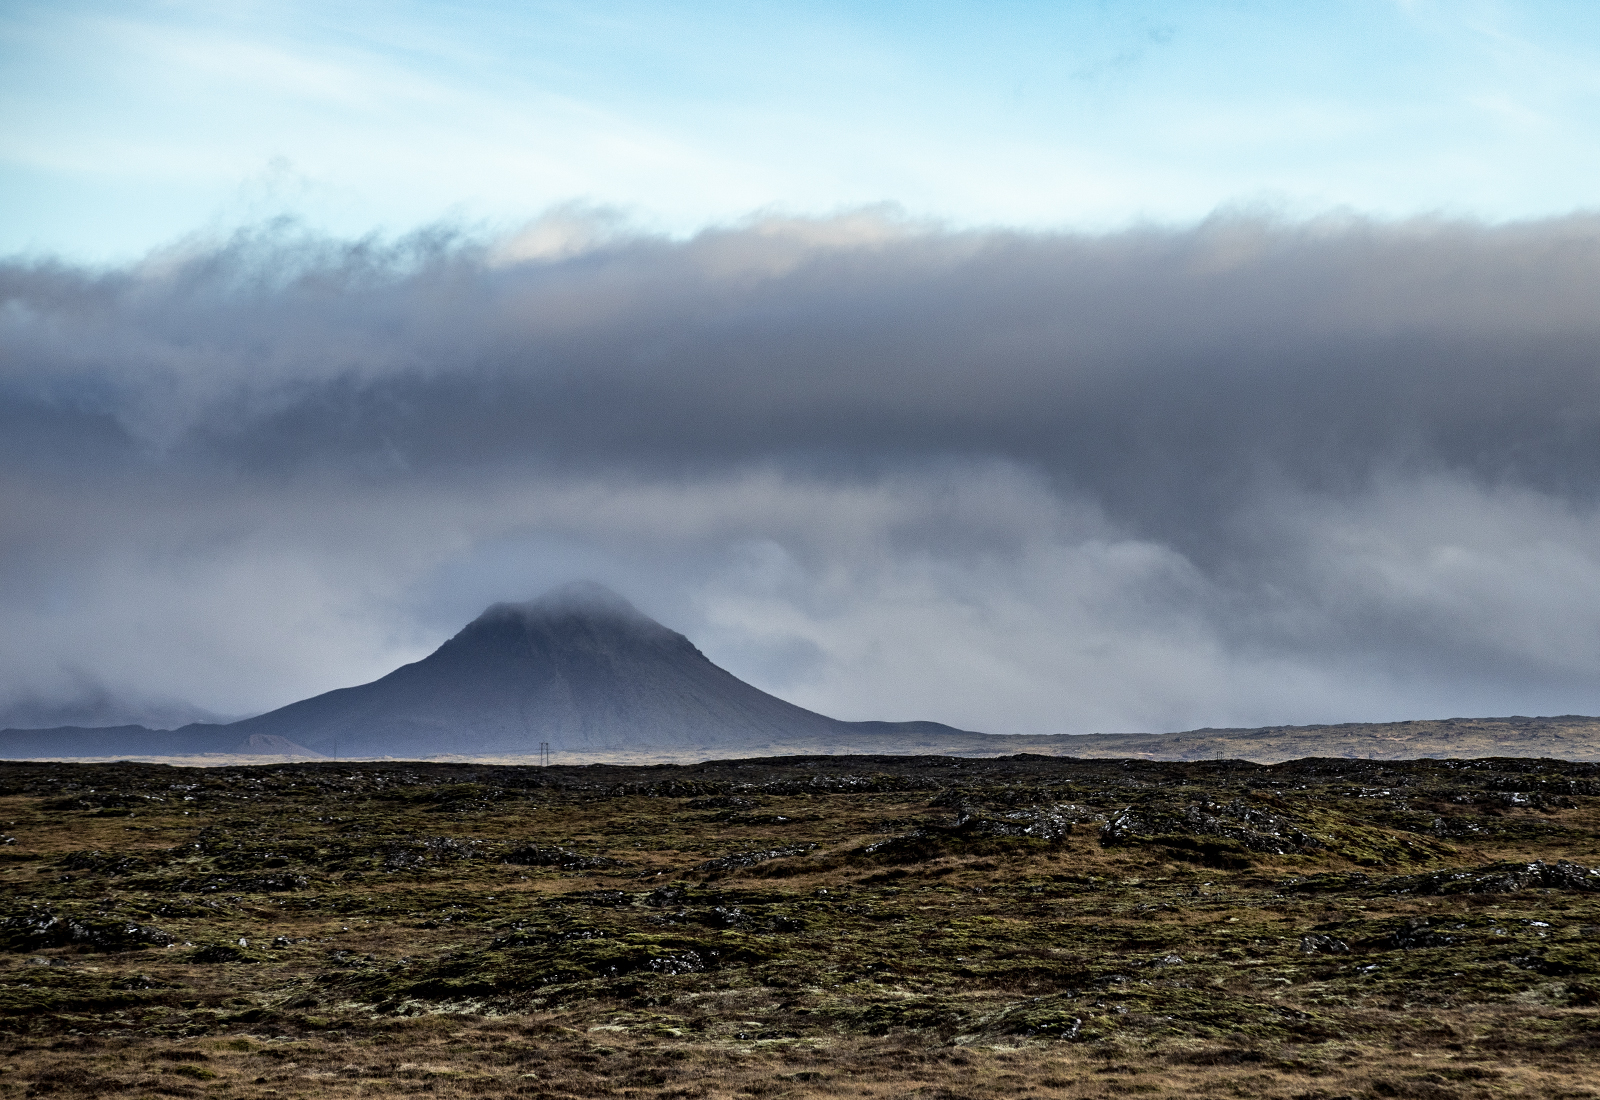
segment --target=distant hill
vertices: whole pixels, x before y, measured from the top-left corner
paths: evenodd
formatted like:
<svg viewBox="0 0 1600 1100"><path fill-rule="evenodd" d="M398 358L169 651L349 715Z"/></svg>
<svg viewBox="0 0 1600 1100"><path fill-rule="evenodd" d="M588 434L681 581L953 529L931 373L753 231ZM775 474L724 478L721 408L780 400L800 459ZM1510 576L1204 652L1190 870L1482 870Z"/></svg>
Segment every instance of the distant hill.
<svg viewBox="0 0 1600 1100"><path fill-rule="evenodd" d="M1549 717L1458 718L1381 723L1263 727L1248 729L1203 729L1163 735L1135 734L1048 738L1057 747L1049 753L1089 757L1137 757L1160 760L1245 759L1265 764L1309 757L1401 759L1500 757L1529 757L1587 761L1600 761L1600 718L1577 715ZM1009 738L1014 745L1025 739Z"/></svg>
<svg viewBox="0 0 1600 1100"><path fill-rule="evenodd" d="M1210 728L1167 734L1105 734L1044 736L971 734L934 736L856 737L850 750L863 753L909 751L886 747L891 740L914 751L981 756L1018 753L1093 758L1133 758L1176 761L1238 758L1265 764L1312 757L1394 760L1496 757L1554 758L1576 761L1600 761L1600 718L1576 715L1548 717L1459 718L1397 722L1220 729Z"/></svg>
<svg viewBox="0 0 1600 1100"><path fill-rule="evenodd" d="M134 727L92 731L76 728L0 732L0 758L136 755L250 754L422 758L444 755L533 755L544 741L566 752L661 751L730 755L765 752L773 744L833 745L861 735L894 738L904 731L926 736L982 737L935 723L848 723L818 714L765 693L713 664L687 638L642 614L628 601L599 585L582 582L559 588L530 603L493 605L429 656L366 685L332 691L249 719L224 725L190 725L166 734Z"/></svg>
<svg viewBox="0 0 1600 1100"><path fill-rule="evenodd" d="M194 724L221 724L236 720L238 715L224 716L179 700L152 698L112 691L88 678L80 676L60 695L32 694L13 695L0 701L0 729L91 728L138 726L153 730L171 730Z"/></svg>
<svg viewBox="0 0 1600 1100"><path fill-rule="evenodd" d="M371 683L330 692L230 724L193 724L169 731L131 726L0 731L0 759L233 756L376 758L532 757L544 741L565 758L695 759L818 754L1059 755L1183 760L1237 758L1269 762L1313 756L1401 758L1491 756L1545 756L1576 760L1600 760L1600 719L1574 716L1199 730L1184 733L1065 736L988 735L928 722L845 722L812 712L765 693L712 663L687 638L642 614L625 599L598 585L578 582L527 603L493 605L429 656Z"/></svg>
<svg viewBox="0 0 1600 1100"><path fill-rule="evenodd" d="M777 741L810 743L836 741L853 726L794 705L751 686L711 662L686 637L645 616L623 598L597 584L567 585L527 604L495 604L428 657L367 685L333 691L230 726L239 733L277 735L322 753L342 756L537 753L541 741L568 751L717 748L739 751Z"/></svg>

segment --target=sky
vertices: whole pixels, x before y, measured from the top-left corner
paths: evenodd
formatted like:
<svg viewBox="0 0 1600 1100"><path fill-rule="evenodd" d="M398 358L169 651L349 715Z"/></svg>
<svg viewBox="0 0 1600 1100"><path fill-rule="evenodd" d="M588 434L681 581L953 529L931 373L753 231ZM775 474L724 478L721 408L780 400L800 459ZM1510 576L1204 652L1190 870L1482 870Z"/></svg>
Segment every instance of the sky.
<svg viewBox="0 0 1600 1100"><path fill-rule="evenodd" d="M333 235L398 234L441 221L503 231L562 203L604 207L645 228L681 235L762 211L815 216L884 202L955 225L1106 231L1137 221L1186 224L1228 205L1263 205L1302 217L1341 207L1390 218L1429 213L1501 219L1535 217L1590 206L1600 169L1600 10L1582 0L1311 0L1291 5L1260 0L810 0L604 0L257 2L9 0L0 13L0 251L123 263L182 237L290 213Z"/></svg>
<svg viewBox="0 0 1600 1100"><path fill-rule="evenodd" d="M740 3L23 3L0 6L0 725L180 720L252 713L377 676L427 653L487 605L584 577L608 583L758 687L844 719L929 719L996 733L1072 733L1474 715L1600 713L1600 112L1600 9L1578 3Z"/></svg>

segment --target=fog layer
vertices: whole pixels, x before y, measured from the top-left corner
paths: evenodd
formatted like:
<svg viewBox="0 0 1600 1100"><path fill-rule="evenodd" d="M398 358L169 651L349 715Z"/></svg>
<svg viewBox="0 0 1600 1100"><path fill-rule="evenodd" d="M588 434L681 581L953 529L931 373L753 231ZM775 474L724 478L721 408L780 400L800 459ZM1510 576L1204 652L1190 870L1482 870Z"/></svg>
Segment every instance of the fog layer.
<svg viewBox="0 0 1600 1100"><path fill-rule="evenodd" d="M574 576L607 582L739 675L798 704L844 719L931 719L990 732L1067 732L1600 709L1600 218L1504 225L1342 218L1292 224L1242 217L1101 236L943 231L870 211L816 222L768 219L675 242L568 213L499 239L433 230L396 242L331 242L282 225L171 250L125 270L87 270L41 259L0 264L0 720L93 699L174 700L237 715L375 677L428 651L493 600L522 600Z"/></svg>

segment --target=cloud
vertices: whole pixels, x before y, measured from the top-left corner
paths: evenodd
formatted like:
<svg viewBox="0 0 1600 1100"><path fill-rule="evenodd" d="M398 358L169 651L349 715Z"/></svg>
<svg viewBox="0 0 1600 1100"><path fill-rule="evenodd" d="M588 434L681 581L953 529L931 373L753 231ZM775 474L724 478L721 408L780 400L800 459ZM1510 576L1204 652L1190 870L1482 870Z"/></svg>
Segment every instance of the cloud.
<svg viewBox="0 0 1600 1100"><path fill-rule="evenodd" d="M849 718L933 718L999 733L1593 709L1600 655L1600 372L1600 217L1508 224L1338 216L1295 223L1242 214L1099 236L943 229L872 209L819 220L760 218L679 241L630 230L614 216L567 209L504 239L435 229L398 240L329 241L281 223L108 270L17 260L0 267L0 688L36 696L68 669L227 713L250 711L374 676L424 653L483 605L580 575L612 582L738 673L804 704Z"/></svg>
<svg viewBox="0 0 1600 1100"><path fill-rule="evenodd" d="M65 670L55 681L36 686L33 691L0 699L0 729L45 729L67 726L98 728L122 725L142 725L151 729L174 729L195 722L220 722L233 720L181 701L143 696L136 688L115 690L77 670Z"/></svg>

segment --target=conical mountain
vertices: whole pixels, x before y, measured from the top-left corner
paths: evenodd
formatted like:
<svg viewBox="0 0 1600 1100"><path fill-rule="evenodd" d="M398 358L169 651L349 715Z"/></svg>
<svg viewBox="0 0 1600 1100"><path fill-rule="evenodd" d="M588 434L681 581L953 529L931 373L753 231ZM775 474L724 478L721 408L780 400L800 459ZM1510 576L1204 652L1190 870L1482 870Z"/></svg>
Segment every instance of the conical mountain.
<svg viewBox="0 0 1600 1100"><path fill-rule="evenodd" d="M429 656L366 685L332 691L226 727L245 736L274 735L329 755L414 757L447 754L531 754L545 741L562 751L691 749L726 747L730 752L775 743L830 741L858 727L795 706L753 687L712 663L686 637L661 625L603 586L581 582L564 586L528 603L494 605Z"/></svg>

